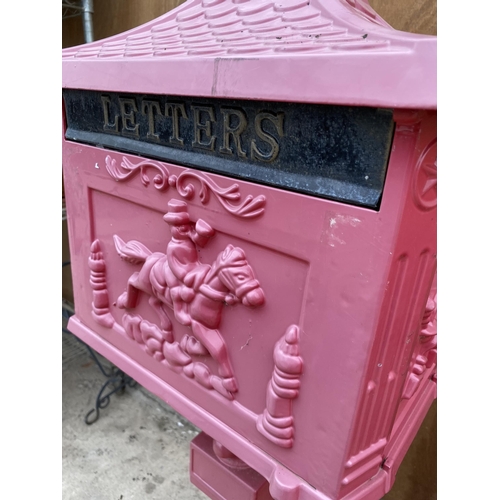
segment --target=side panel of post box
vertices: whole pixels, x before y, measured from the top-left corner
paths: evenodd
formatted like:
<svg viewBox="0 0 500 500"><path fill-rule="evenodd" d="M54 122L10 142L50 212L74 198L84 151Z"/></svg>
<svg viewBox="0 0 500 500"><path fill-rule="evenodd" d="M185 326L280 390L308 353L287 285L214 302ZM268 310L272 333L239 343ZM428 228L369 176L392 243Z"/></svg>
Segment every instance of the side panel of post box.
<svg viewBox="0 0 500 500"><path fill-rule="evenodd" d="M214 195L205 206L197 195L188 201L188 211L192 221L202 218L216 230L217 234L212 243L200 252L200 259L208 264L229 243L243 248L266 295L266 303L253 311L236 304L225 309L221 328L240 387L233 402L169 368L145 352L144 346L128 337L122 329L96 324L92 302L97 298L95 282L107 280L109 313L117 323L123 322L123 312L114 305L136 267L120 260L112 236L117 235L125 241L134 239L163 253L170 238L168 225L162 220L170 199L184 199L180 193L171 187L163 192L142 183L140 174L125 182L116 182L106 169L106 162L138 164L145 159L88 146L64 142L64 163L71 231L77 317L95 332L166 383L187 395L197 404L247 438L321 491L333 496L341 469L358 393L382 298L380 293L386 281L394 232L399 216L398 210L383 213L237 181L243 199L249 195L266 197L265 210L261 216L251 220L242 220L226 211ZM273 349L292 324L299 328L299 353L303 361L299 394L292 402L294 439L292 448L282 448L257 431L257 420L266 408L266 390L274 370ZM99 238L101 255L94 255L93 260L105 262L106 276L96 276L89 265L92 243ZM234 184L233 180L209 174L208 179L225 188ZM152 323L156 322L144 301L140 311ZM185 169L163 163L178 177ZM175 323L180 332L186 331Z"/></svg>
<svg viewBox="0 0 500 500"><path fill-rule="evenodd" d="M343 497L375 475L386 457L389 441L398 437L391 433L401 398L410 397L408 382L411 370L412 353L419 342L423 316L430 292L435 298L435 290L431 290L436 270L436 218L437 184L436 155L436 112L399 111L395 113L396 128L384 197L382 201L380 213L401 210L401 218L398 223L397 240L392 250L392 262L379 323L368 363L350 446L346 459L339 497ZM391 185L396 178L400 179L400 190L397 198L390 197ZM417 380L423 385L432 377L434 365ZM427 406L421 410L422 418L427 410ZM427 400L417 404L429 405ZM396 457L400 462L402 457Z"/></svg>

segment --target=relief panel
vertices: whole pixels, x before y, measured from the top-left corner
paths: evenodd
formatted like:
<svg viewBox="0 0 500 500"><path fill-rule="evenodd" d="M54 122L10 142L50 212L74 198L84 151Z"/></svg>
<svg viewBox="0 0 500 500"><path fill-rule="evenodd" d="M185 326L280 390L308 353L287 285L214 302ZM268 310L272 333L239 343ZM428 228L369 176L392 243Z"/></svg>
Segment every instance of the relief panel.
<svg viewBox="0 0 500 500"><path fill-rule="evenodd" d="M230 401L236 400L257 416L266 408L266 426L281 410L283 400L287 408L289 432L293 433L291 400L297 396L283 396L287 383L293 385L300 375L281 361L282 357L295 357L302 367L302 360L297 354L298 326L287 328L283 321L298 321L308 268L306 262L257 246L252 242L219 232L203 219L191 217L189 203L179 198L170 198L164 214L93 189L91 193L93 214L109 213L109 218L96 216L93 221L93 233L100 236L92 244L89 259L89 274L93 297L93 317L100 325L113 329L136 343L161 366L181 377L187 377L203 388L217 393ZM249 255L262 257L262 251L267 255L265 270L274 269L274 275L264 272L264 282L270 281L271 299L258 271ZM253 375L241 393L238 372ZM271 374L278 383L272 396L266 389ZM249 393L249 384L262 388L258 397ZM134 229L133 220L141 220L147 231ZM293 297L283 296L283 289L297 290ZM269 368L255 371L255 363ZM105 273L113 277L108 288ZM265 436L277 445L271 434L264 432ZM157 187L163 183L158 179L151 184ZM144 177L145 173L138 166L137 173ZM145 190L151 185L142 180ZM247 218L227 210L236 217ZM275 332L274 340L269 332ZM281 343L280 354L276 350Z"/></svg>

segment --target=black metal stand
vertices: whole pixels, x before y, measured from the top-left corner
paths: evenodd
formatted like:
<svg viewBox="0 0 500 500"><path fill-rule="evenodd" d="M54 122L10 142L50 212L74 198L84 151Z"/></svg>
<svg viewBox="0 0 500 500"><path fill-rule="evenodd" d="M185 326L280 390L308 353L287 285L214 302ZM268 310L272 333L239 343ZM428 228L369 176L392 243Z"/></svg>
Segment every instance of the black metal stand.
<svg viewBox="0 0 500 500"><path fill-rule="evenodd" d="M137 382L113 365L106 370L96 355L93 349L75 336L73 337L85 346L94 361L101 372L108 380L104 383L99 392L96 399L95 408L91 409L86 415L84 420L87 425L95 423L99 418L100 414L100 410L105 408L109 405L110 397L114 394L120 395L123 394L127 386L132 388L136 386ZM62 313L63 319L68 320L75 312L63 302ZM63 332L68 334L73 335L64 325L62 328ZM71 262L64 262L63 267L67 266Z"/></svg>
<svg viewBox="0 0 500 500"><path fill-rule="evenodd" d="M109 373L107 372L99 361L93 350L88 346L86 346L90 354L96 363L102 374L108 379L101 388L96 399L95 407L88 412L85 417L85 424L90 425L99 419L100 409L106 408L109 404L111 396L115 393L119 395L123 394L127 386L132 388L138 384L121 370L114 366L111 367Z"/></svg>

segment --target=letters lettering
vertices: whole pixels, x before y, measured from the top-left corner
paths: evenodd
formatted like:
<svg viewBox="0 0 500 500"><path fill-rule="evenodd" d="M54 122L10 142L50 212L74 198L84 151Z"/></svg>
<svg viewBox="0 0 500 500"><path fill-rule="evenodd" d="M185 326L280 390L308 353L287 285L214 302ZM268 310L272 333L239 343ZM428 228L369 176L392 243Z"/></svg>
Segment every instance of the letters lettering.
<svg viewBox="0 0 500 500"><path fill-rule="evenodd" d="M138 137L139 135L139 124L135 124L135 114L137 110L135 99L125 98L121 98L119 99L122 122L123 125L122 130L122 134Z"/></svg>
<svg viewBox="0 0 500 500"><path fill-rule="evenodd" d="M114 116L114 122L110 124L110 116L109 118L111 100L110 100L109 96L101 95L101 100L103 108L104 120L104 124L103 129L108 132L119 133L119 126L118 122L119 118L119 114Z"/></svg>
<svg viewBox="0 0 500 500"><path fill-rule="evenodd" d="M192 106L191 108L194 113L194 139L192 143L193 147L195 147L214 151L216 138L212 134L212 122L215 122L214 112L212 107L204 106ZM202 112L208 114L209 118L202 123L201 120ZM202 135L203 132L209 142L202 142Z"/></svg>
<svg viewBox="0 0 500 500"><path fill-rule="evenodd" d="M241 135L247 126L247 120L245 115L242 111L234 109L221 109L223 116L223 123L224 127L223 132L223 146L218 150L222 153L233 154L233 150L230 146L230 138L232 135L234 146L235 144L238 157L242 158L246 158L246 152L242 149L241 140ZM231 128L231 116L235 116L238 121L237 125Z"/></svg>
<svg viewBox="0 0 500 500"><path fill-rule="evenodd" d="M274 136L265 132L262 128L262 122L266 120L270 121L275 127L278 133L279 137L283 137L284 133L283 129L284 113L279 113L276 115L266 112L260 112L255 119L255 127L257 136L264 141L271 147L269 153L260 151L257 146L255 139L252 140L251 145L251 158L267 162L275 160L279 152L279 144Z"/></svg>
<svg viewBox="0 0 500 500"><path fill-rule="evenodd" d="M281 145L280 141L285 135L284 112L259 111L256 107L230 107L216 101L212 104L194 103L188 98L178 98L171 102L167 96L147 96L133 95L127 96L109 93L100 95L103 122L101 130L106 133L116 134L142 141L194 151L202 151L234 159L249 159L255 162L274 162L278 157Z"/></svg>
<svg viewBox="0 0 500 500"><path fill-rule="evenodd" d="M155 110L157 114L161 114L161 109L159 103L155 101L143 100L141 110L142 114L147 115L148 119L148 127L147 138L152 139L156 141L160 141L159 135L155 133Z"/></svg>
<svg viewBox="0 0 500 500"><path fill-rule="evenodd" d="M172 116L172 134L170 137L169 142L174 145L183 146L184 142L182 138L181 139L179 135L180 127L180 117L187 120L188 119L185 108L184 104L180 103L172 103L170 104L166 104L165 115L168 116Z"/></svg>

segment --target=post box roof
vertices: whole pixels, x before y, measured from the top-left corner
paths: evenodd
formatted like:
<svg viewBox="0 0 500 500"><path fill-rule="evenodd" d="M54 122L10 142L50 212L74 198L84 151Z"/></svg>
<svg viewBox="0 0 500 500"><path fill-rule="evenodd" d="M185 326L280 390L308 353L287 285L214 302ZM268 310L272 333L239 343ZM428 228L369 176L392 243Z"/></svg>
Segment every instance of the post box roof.
<svg viewBox="0 0 500 500"><path fill-rule="evenodd" d="M63 87L107 91L302 102L399 108L436 109L436 75L437 37L401 32L393 29L373 11L365 0L189 0L177 8L154 20L124 33L88 44L63 50Z"/></svg>

